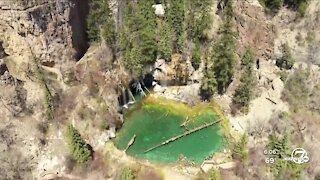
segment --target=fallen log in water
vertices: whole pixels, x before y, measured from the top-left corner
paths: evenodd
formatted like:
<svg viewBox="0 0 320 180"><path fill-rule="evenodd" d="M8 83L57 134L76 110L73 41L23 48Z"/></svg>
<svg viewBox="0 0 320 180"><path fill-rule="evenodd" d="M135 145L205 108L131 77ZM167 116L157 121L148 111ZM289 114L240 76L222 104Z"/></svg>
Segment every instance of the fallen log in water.
<svg viewBox="0 0 320 180"><path fill-rule="evenodd" d="M144 153L146 153L160 147L169 143L177 140L183 137L198 131L202 129L206 128L215 124L221 121L222 120L217 120L217 121L209 123L193 129L186 132L180 135L176 136L173 137L165 141L144 151Z"/></svg>
<svg viewBox="0 0 320 180"><path fill-rule="evenodd" d="M123 151L126 152L129 147L134 143L136 136L136 135L135 133L129 142L125 150Z"/></svg>
<svg viewBox="0 0 320 180"><path fill-rule="evenodd" d="M179 126L182 127L186 126L186 125L189 121L189 117L187 116L183 123Z"/></svg>

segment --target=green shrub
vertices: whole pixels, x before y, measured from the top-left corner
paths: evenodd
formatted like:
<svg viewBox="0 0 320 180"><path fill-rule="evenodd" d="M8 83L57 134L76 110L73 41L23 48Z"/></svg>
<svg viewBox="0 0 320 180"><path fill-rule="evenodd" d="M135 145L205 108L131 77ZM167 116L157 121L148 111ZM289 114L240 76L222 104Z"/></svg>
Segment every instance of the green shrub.
<svg viewBox="0 0 320 180"><path fill-rule="evenodd" d="M306 41L309 43L311 43L315 40L316 36L315 32L311 31L312 32L308 32L306 37Z"/></svg>
<svg viewBox="0 0 320 180"><path fill-rule="evenodd" d="M108 122L106 120L102 120L100 124L100 129L102 130L106 130L109 126Z"/></svg>
<svg viewBox="0 0 320 180"><path fill-rule="evenodd" d="M304 16L305 14L305 12L308 6L308 1L310 0L284 0L284 3L290 8L298 11L301 16Z"/></svg>
<svg viewBox="0 0 320 180"><path fill-rule="evenodd" d="M240 160L243 164L247 164L248 162L249 154L247 144L248 146L248 139L247 135L243 134L238 142L236 142L233 148L233 158Z"/></svg>
<svg viewBox="0 0 320 180"><path fill-rule="evenodd" d="M88 163L92 158L92 152L89 146L82 138L80 134L77 129L76 129L71 125L70 124L67 128L66 138L69 148L74 159L80 164L84 165Z"/></svg>
<svg viewBox="0 0 320 180"><path fill-rule="evenodd" d="M301 16L304 16L306 11L308 7L308 3L306 2L302 2L299 4L298 11Z"/></svg>
<svg viewBox="0 0 320 180"><path fill-rule="evenodd" d="M294 58L292 56L290 48L287 43L286 43L281 46L282 53L282 57L281 57L276 60L276 64L280 69L284 68L285 69L291 69L293 66L295 62Z"/></svg>
<svg viewBox="0 0 320 180"><path fill-rule="evenodd" d="M307 80L308 80L310 73L308 70L296 69L292 75L288 78L285 84L284 90L282 94L282 99L288 102L293 111L297 111L305 107L308 101L308 93L309 95L310 91L308 88Z"/></svg>
<svg viewBox="0 0 320 180"><path fill-rule="evenodd" d="M195 44L195 47L192 52L192 65L195 69L196 70L200 67L201 61L201 50L199 41L198 40Z"/></svg>
<svg viewBox="0 0 320 180"><path fill-rule="evenodd" d="M267 11L271 12L272 13L277 13L283 5L285 5L294 10L297 10L300 15L303 16L305 15L305 12L308 6L308 1L310 0L259 0L260 4L267 9Z"/></svg>
<svg viewBox="0 0 320 180"><path fill-rule="evenodd" d="M122 169L120 173L120 179L123 180L133 180L134 178L134 173L132 169L128 167L126 167Z"/></svg>
<svg viewBox="0 0 320 180"><path fill-rule="evenodd" d="M280 75L280 79L284 82L286 82L287 79L289 74L287 71L282 70L282 72L281 70L278 74Z"/></svg>
<svg viewBox="0 0 320 180"><path fill-rule="evenodd" d="M267 11L271 12L272 13L277 13L279 11L283 4L283 0L259 0L260 4L267 9Z"/></svg>
<svg viewBox="0 0 320 180"><path fill-rule="evenodd" d="M208 180L221 180L221 175L219 169L216 169L214 168L209 171L209 175Z"/></svg>

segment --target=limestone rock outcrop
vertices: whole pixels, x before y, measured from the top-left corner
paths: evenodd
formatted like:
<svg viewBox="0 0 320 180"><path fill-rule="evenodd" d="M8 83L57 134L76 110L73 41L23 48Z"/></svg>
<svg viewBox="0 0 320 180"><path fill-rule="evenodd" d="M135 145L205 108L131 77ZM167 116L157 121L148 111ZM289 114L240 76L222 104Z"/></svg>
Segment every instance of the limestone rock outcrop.
<svg viewBox="0 0 320 180"><path fill-rule="evenodd" d="M51 0L23 1L17 1L5 0L0 2L0 39L3 43L2 45L6 54L11 55L20 56L23 61L28 62L32 54L39 58L42 64L51 67L57 64L61 64L66 61L70 61L74 58L79 59L85 52L88 46L86 38L85 17L88 11L88 1L82 1L80 3L76 1L58 0L57 1Z"/></svg>
<svg viewBox="0 0 320 180"><path fill-rule="evenodd" d="M271 21L268 20L264 13L263 7L260 6L258 2L253 1L245 1L239 0L241 1L236 1L235 6L236 6L235 10L236 26L237 30L239 33L239 43L240 41L239 49L239 53L242 54L246 48L250 45L254 50L256 57L263 57L267 59L271 57L273 53L273 43L275 36L274 31L274 27Z"/></svg>

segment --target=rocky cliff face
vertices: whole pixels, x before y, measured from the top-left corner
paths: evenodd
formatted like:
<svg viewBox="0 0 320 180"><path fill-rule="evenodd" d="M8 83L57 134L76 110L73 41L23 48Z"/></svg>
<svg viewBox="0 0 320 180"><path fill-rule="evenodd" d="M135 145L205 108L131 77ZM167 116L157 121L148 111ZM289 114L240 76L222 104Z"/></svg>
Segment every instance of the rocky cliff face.
<svg viewBox="0 0 320 180"><path fill-rule="evenodd" d="M43 169L52 170L48 167L64 163L64 159L55 155L62 155L65 150L58 148L57 143L61 145L65 143L62 137L62 132L56 129L52 134L48 135L48 129L55 129L58 121L51 124L47 123L45 105L47 100L43 88L44 84L39 81L39 73L36 72L35 59L38 65L47 81L52 97L57 98L66 98L57 92L68 91L72 88L64 83L65 77L65 72L73 72L76 62L84 55L88 48L88 44L86 32L86 16L88 12L88 1L50 0L0 0L0 118L0 136L1 142L0 149L2 153L0 160L2 164L0 168L0 179L32 179L32 171L38 169L41 173ZM63 111L57 106L57 113L61 119L65 120L65 110L73 111L69 107L75 99L67 98L69 102ZM38 176L38 170L34 173Z"/></svg>
<svg viewBox="0 0 320 180"><path fill-rule="evenodd" d="M20 61L28 62L30 57L30 52L36 55L40 60L42 64L51 67L57 64L61 64L74 58L80 59L88 47L87 38L86 39L85 17L88 12L88 2L83 0L82 2L61 0L57 1L49 0L27 1L5 1L0 1L0 39L3 43L4 50L9 56L11 55L18 56Z"/></svg>
<svg viewBox="0 0 320 180"><path fill-rule="evenodd" d="M244 51L244 49L250 46L254 50L256 57L261 58L268 59L272 57L273 51L273 41L275 37L274 32L274 26L271 20L267 18L263 10L263 8L258 2L253 0L249 1L242 1L240 0L235 2L235 7L236 27L239 34L239 52L241 55Z"/></svg>
<svg viewBox="0 0 320 180"><path fill-rule="evenodd" d="M88 13L88 0L0 0L0 141L6 143L0 143L0 162L5 162L0 168L0 179L12 179L27 178L32 179L30 173L33 169L38 176L44 169L51 172L67 172L66 161L67 152L62 128L66 123L73 123L94 149L104 147L104 142L114 135L115 128L120 126L123 120L119 112L118 101L119 89L124 88L132 80L118 61L113 61L111 51L107 46L93 46L88 49L88 40L86 34L86 17ZM235 18L235 29L238 33L237 37L237 54L241 57L246 47L250 45L260 63L256 70L259 77L258 87L261 94L252 104L252 113L247 116L241 116L231 119L231 125L245 127L248 122L255 122L258 114L262 114L261 121L267 121L275 111L283 110L287 108L280 99L283 83L278 75L279 69L275 64L274 60L279 52L278 47L283 43L288 42L296 60L311 63L319 64L320 40L319 32L320 28L320 3L313 0L305 17L298 20L293 12L283 8L276 17L270 17L266 15L257 0L234 0ZM180 54L175 54L170 62L158 60L155 65L155 78L163 87L182 79L186 84L193 83L188 86L176 87L171 89L158 88L160 94L170 98L182 100L191 104L199 102L198 93L202 76L201 70L194 71L189 62L182 64ZM39 66L48 80L49 88L55 101L55 121L48 123L45 118L45 96L40 84L34 72L34 61L35 57L40 62ZM226 96L216 97L218 102L228 114L230 107L231 97L238 82L239 72L230 87ZM215 19L210 37L217 35L219 25L222 21L216 13L218 1L215 1L212 15ZM122 1L118 0L118 19L121 15ZM278 105L273 105L265 97L278 101ZM184 73L177 75L177 69ZM183 79L187 74L190 79Z"/></svg>

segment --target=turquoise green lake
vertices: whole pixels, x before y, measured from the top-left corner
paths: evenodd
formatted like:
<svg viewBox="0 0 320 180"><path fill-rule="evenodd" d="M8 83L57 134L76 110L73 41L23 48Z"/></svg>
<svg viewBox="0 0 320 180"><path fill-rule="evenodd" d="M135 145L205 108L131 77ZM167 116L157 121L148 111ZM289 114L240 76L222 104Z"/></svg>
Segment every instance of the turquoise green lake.
<svg viewBox="0 0 320 180"><path fill-rule="evenodd" d="M134 107L125 114L125 122L114 142L119 149L124 150L134 135L136 135L136 138L134 142L127 151L127 154L139 159L146 159L152 162L159 163L174 163L180 160L178 159L184 156L188 160L200 164L207 157L220 150L223 146L223 137L219 123L186 136L146 153L144 151L175 136L182 134L187 131L218 119L213 109L207 107L198 111L196 110L189 110L178 102L176 107L172 100L169 104L165 104L150 103L143 101ZM185 121L189 123L184 127L179 126ZM184 108L187 112L184 113Z"/></svg>

